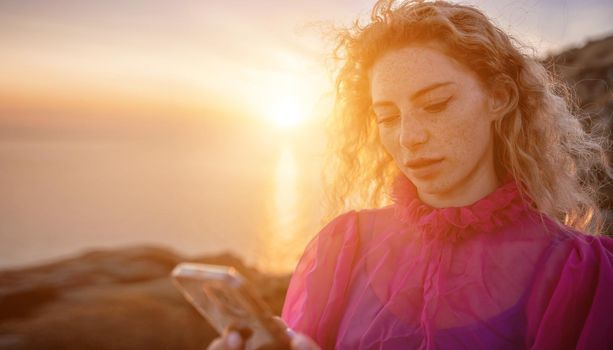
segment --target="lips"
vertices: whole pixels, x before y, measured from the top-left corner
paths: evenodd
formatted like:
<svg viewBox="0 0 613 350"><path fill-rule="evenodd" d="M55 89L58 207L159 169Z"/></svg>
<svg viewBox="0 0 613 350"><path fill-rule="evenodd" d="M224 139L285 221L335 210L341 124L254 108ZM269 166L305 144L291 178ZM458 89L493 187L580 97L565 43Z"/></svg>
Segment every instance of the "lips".
<svg viewBox="0 0 613 350"><path fill-rule="evenodd" d="M440 162L443 158L417 158L412 160L405 162L405 165L410 168L416 169L423 168L436 163Z"/></svg>

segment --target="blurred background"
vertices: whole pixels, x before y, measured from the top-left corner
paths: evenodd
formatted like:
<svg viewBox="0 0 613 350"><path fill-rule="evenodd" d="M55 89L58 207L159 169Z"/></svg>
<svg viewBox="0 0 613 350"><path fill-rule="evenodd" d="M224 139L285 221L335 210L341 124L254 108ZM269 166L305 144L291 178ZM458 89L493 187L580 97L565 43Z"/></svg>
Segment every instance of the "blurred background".
<svg viewBox="0 0 613 350"><path fill-rule="evenodd" d="M0 0L0 271L0 349L201 349L217 334L186 302L169 283L168 273L176 263L186 260L234 265L255 284L276 313L280 312L289 274L306 244L322 227L320 171L325 147L323 124L332 104L331 43L324 35L329 29L367 16L374 1L356 0L255 1L79 0ZM525 50L542 60L555 63L559 74L577 91L580 104L596 122L610 129L613 106L613 4L610 0L502 1L467 1L485 11L500 27L527 45ZM610 209L612 196L609 188L604 201Z"/></svg>
<svg viewBox="0 0 613 350"><path fill-rule="evenodd" d="M333 25L346 25L355 18L367 15L373 1L277 1L172 1L0 0L0 242L0 268L18 267L49 261L91 248L109 248L146 243L167 246L186 254L232 251L264 271L279 273L290 272L306 242L321 228L319 173L325 144L322 123L331 106L330 50L333 45L321 35ZM473 1L501 26L534 49L540 58L613 32L613 4L608 0L552 1Z"/></svg>

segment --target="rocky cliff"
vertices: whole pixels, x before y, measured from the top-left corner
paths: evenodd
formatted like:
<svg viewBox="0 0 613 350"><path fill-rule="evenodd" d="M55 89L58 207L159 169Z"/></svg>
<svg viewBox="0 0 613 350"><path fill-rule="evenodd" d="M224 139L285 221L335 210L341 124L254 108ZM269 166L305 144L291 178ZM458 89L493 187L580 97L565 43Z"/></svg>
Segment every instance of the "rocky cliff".
<svg viewBox="0 0 613 350"><path fill-rule="evenodd" d="M136 247L110 251L93 251L74 258L47 265L25 269L0 272L0 349L80 349L84 350L105 349L203 349L217 335L213 328L188 304L172 284L168 276L176 264L183 261L191 261L211 264L232 265L253 283L276 313L280 312L289 277L278 277L266 276L246 266L237 258L227 254L196 258L183 257L164 249L153 247Z"/></svg>
<svg viewBox="0 0 613 350"><path fill-rule="evenodd" d="M556 55L552 55L545 60L545 64L561 78L565 81L575 94L575 99L581 112L585 114L584 125L589 131L594 127L602 131L613 142L613 135L612 131L613 125L613 35L597 40L590 41L582 47L570 49ZM607 234L613 235L613 195L613 183L602 182L601 195L602 206L606 209L605 216L607 223ZM609 152L609 159L613 162L613 155Z"/></svg>

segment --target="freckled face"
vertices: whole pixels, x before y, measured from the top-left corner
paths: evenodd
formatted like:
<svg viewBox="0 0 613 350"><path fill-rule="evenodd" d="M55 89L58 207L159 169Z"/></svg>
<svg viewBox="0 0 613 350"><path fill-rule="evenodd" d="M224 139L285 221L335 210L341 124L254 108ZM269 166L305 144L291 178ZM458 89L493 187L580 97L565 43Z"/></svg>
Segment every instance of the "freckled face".
<svg viewBox="0 0 613 350"><path fill-rule="evenodd" d="M370 82L372 105L378 125L381 143L394 159L398 167L416 187L421 200L435 207L461 206L470 204L485 196L498 186L494 165L494 146L492 124L496 117L491 111L488 95L475 73L457 61L431 46L409 46L387 52L375 62L370 72Z"/></svg>

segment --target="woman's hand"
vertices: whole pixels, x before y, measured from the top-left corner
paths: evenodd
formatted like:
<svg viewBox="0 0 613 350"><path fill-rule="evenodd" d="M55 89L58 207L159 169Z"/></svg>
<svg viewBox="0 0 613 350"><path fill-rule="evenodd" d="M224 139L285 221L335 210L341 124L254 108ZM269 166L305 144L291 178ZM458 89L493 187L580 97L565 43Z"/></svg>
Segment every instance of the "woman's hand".
<svg viewBox="0 0 613 350"><path fill-rule="evenodd" d="M208 347L207 350L240 350L244 348L244 343L242 338L238 331L226 329L220 337L214 339ZM290 345L292 350L321 350L319 346L310 338L302 333L298 333L291 331L287 331L291 339Z"/></svg>
<svg viewBox="0 0 613 350"><path fill-rule="evenodd" d="M237 331L230 331L229 332L227 328L221 335L220 337L214 339L208 346L207 350L234 350L243 349L244 344L242 339L240 335Z"/></svg>
<svg viewBox="0 0 613 350"><path fill-rule="evenodd" d="M290 346L292 350L321 350L319 346L308 336L302 333L298 333L293 330L286 325L282 318L278 316L274 316L275 321L280 325L287 330L287 333L291 340L290 342Z"/></svg>
<svg viewBox="0 0 613 350"><path fill-rule="evenodd" d="M230 332L225 332L222 336L215 339L206 350L243 350L244 344L238 332L234 331ZM291 337L291 350L321 350L319 346L314 341L304 334L296 333Z"/></svg>
<svg viewBox="0 0 613 350"><path fill-rule="evenodd" d="M291 350L321 350L321 348L309 337L301 333L295 333L291 338Z"/></svg>

